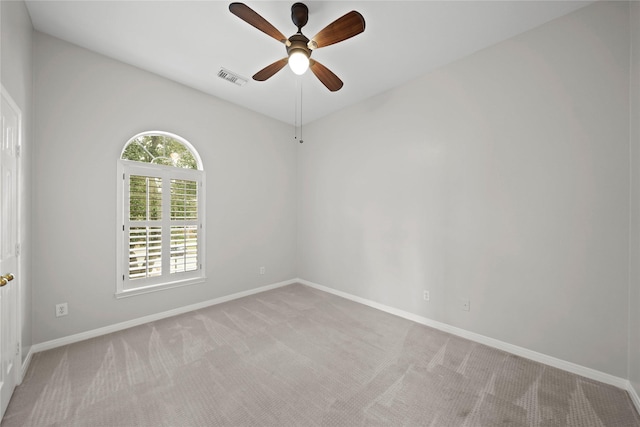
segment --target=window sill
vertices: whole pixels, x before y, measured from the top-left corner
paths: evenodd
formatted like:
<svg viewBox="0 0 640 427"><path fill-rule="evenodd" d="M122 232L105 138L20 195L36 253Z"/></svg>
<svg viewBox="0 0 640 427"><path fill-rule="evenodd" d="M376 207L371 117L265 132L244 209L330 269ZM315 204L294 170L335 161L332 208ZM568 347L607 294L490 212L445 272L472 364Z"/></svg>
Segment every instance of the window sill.
<svg viewBox="0 0 640 427"><path fill-rule="evenodd" d="M206 277L198 277L189 279L167 283L146 286L119 291L115 292L115 297L119 299L143 294L181 287L196 284L203 283L206 281Z"/></svg>

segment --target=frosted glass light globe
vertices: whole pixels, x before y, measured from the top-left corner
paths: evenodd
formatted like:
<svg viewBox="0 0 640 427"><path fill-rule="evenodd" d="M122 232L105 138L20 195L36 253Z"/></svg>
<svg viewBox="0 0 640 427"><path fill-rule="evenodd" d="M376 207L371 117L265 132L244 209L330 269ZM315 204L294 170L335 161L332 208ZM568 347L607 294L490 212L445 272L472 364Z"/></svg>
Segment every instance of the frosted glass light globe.
<svg viewBox="0 0 640 427"><path fill-rule="evenodd" d="M292 53L289 57L288 63L291 69L295 74L300 75L304 74L309 67L309 59L303 52L299 51Z"/></svg>

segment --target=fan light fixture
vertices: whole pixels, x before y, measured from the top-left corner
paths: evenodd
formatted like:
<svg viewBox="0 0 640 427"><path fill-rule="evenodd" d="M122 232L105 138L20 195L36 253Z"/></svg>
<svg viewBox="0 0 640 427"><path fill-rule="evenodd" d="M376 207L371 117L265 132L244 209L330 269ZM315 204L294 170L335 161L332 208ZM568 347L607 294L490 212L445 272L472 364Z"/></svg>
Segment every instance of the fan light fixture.
<svg viewBox="0 0 640 427"><path fill-rule="evenodd" d="M287 46L288 64L293 72L298 75L303 75L310 66L310 61L311 51L308 46L309 39L300 32L299 32L288 39L289 45Z"/></svg>
<svg viewBox="0 0 640 427"><path fill-rule="evenodd" d="M298 75L303 75L308 68L330 91L334 92L342 88L343 82L329 69L317 61L309 59L314 50L346 40L363 32L365 28L365 22L363 16L356 11L348 12L325 27L310 40L302 33L302 29L307 23L309 15L308 7L302 3L294 3L291 8L291 18L293 23L297 28L297 33L288 38L286 37L268 21L244 3L234 2L229 5L230 12L245 22L286 46L287 56L276 61L254 74L253 79L257 81L264 81L270 78L288 64L293 72Z"/></svg>
<svg viewBox="0 0 640 427"><path fill-rule="evenodd" d="M309 57L301 50L296 50L290 54L288 61L289 66L294 73L298 75L302 75L306 72L309 67L309 62L310 64Z"/></svg>

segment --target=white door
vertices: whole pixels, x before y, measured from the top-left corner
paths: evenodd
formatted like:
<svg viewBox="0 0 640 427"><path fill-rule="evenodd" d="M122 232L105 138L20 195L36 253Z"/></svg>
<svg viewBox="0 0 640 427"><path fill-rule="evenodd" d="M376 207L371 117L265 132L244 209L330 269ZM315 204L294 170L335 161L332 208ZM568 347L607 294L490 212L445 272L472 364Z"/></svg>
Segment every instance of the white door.
<svg viewBox="0 0 640 427"><path fill-rule="evenodd" d="M21 111L2 87L1 95L0 119L2 128L2 138L0 150L0 288L0 419L4 414L18 379L17 375L20 369L18 310L19 305L18 270L18 227L19 223L18 212L18 163L21 121Z"/></svg>

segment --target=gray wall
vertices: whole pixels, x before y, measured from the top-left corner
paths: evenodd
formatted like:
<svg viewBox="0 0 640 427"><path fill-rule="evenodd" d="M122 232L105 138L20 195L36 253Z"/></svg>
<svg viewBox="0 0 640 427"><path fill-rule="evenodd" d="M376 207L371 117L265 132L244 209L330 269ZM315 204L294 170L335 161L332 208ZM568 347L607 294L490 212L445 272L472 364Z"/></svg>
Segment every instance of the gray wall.
<svg viewBox="0 0 640 427"><path fill-rule="evenodd" d="M33 179L33 249L25 259L34 261L33 277L23 281L29 300L33 281L33 314L26 308L24 343L31 343L30 320L34 319L34 344L292 278L298 277L624 378L640 392L640 154L639 43L630 46L628 4L601 2L442 68L420 79L304 127L305 145L292 145L290 127L169 81L39 33L34 36L35 125L32 138L27 128L27 155L34 158L27 177ZM118 300L114 299L116 160L125 141L138 132L154 129L174 132L190 140L202 155L207 172L208 283ZM23 2L2 2L2 81L22 106L31 124L31 26ZM631 4L631 30L636 41L640 32L640 4ZM68 301L70 315L55 319L53 305ZM460 311L460 298L471 299L471 312ZM431 291L431 303L422 301L422 290ZM261 264L268 268L265 277L257 274Z"/></svg>
<svg viewBox="0 0 640 427"><path fill-rule="evenodd" d="M631 166L630 217L630 264L629 321L630 325L629 344L629 379L637 394L640 395L640 2L631 2L630 20L631 24L631 36L632 44L631 49L630 96L630 162Z"/></svg>
<svg viewBox="0 0 640 427"><path fill-rule="evenodd" d="M34 129L34 265L33 284L34 342L38 343L290 279L295 278L295 149L290 127L157 76L40 33L34 33L34 82L36 119ZM134 135L145 130L161 130L178 134L192 143L201 155L206 171L207 283L120 299L114 297L116 282L116 164L124 144ZM54 304L68 301L70 315L55 319ZM259 266L266 266L266 275L259 275Z"/></svg>
<svg viewBox="0 0 640 427"><path fill-rule="evenodd" d="M407 84L304 127L305 143L298 148L298 277L326 286L619 377L627 378L628 319L629 191L629 4L602 1L449 65ZM465 313L460 307L463 297L471 300L471 310ZM431 302L422 301L422 290L430 290Z"/></svg>
<svg viewBox="0 0 640 427"><path fill-rule="evenodd" d="M27 355L32 344L32 321L31 298L32 287L31 266L32 253L30 220L31 214L31 179L32 175L31 162L33 147L31 130L33 121L32 104L32 24L26 8L24 2L0 1L0 13L1 17L0 34L1 45L0 76L2 84L21 110L22 114L23 127L22 154L20 164L22 176L19 184L20 198L21 228L20 233L22 248L21 252L19 276L15 283L19 283L21 296L21 314L23 326L22 335L22 354L23 360Z"/></svg>

